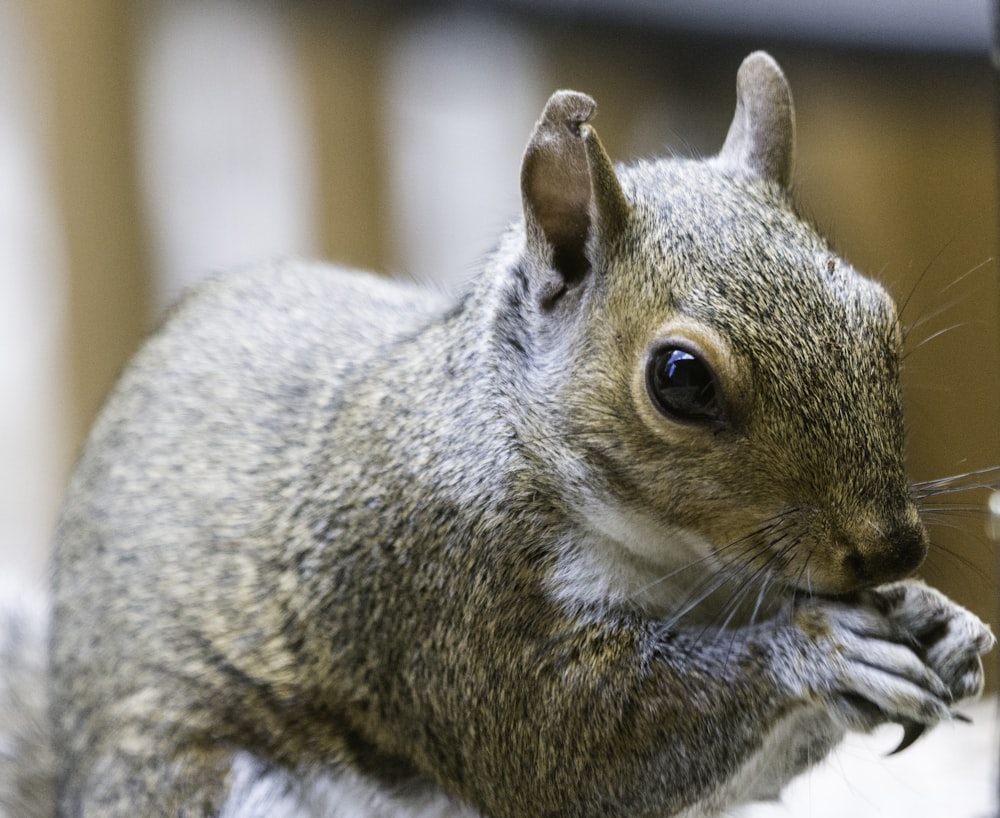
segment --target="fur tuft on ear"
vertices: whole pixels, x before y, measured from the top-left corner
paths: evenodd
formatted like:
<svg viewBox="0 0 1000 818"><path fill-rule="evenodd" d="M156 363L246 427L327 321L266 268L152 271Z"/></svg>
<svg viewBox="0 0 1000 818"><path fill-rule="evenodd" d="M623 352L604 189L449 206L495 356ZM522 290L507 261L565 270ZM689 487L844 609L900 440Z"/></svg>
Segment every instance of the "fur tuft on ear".
<svg viewBox="0 0 1000 818"><path fill-rule="evenodd" d="M753 176L773 181L787 188L790 183L794 159L795 131L794 108L790 88L782 71L773 58L762 50L751 54L742 62L737 75L737 102L735 114L726 139L718 158L720 162Z"/></svg>
<svg viewBox="0 0 1000 818"><path fill-rule="evenodd" d="M551 258L551 263L559 278L545 287L543 301L553 303L571 286L583 280L591 269L592 260L588 254L588 242L601 240L620 229L627 215L628 207L612 165L595 132L587 123L597 108L592 97L573 91L557 91L550 98L532 134L524 155L521 172L521 188L529 245L543 242L545 247L532 247L544 258Z"/></svg>

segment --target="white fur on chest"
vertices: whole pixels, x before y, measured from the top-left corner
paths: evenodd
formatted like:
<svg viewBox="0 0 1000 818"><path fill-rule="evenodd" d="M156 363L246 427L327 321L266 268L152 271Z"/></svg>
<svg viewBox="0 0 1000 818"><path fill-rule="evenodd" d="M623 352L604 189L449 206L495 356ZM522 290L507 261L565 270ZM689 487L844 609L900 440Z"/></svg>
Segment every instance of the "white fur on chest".
<svg viewBox="0 0 1000 818"><path fill-rule="evenodd" d="M250 753L242 752L235 756L230 773L232 784L228 798L218 818L480 818L477 812L430 787L412 790L391 790L351 771L306 771L295 775L269 767Z"/></svg>
<svg viewBox="0 0 1000 818"><path fill-rule="evenodd" d="M687 606L697 607L699 618L711 617L715 611L709 592L717 584L714 579L720 569L714 557L712 544L695 532L675 526L666 526L642 513L594 498L581 511L584 530L572 533L562 547L550 582L554 596L569 607L634 604L650 615L667 617L678 614Z"/></svg>

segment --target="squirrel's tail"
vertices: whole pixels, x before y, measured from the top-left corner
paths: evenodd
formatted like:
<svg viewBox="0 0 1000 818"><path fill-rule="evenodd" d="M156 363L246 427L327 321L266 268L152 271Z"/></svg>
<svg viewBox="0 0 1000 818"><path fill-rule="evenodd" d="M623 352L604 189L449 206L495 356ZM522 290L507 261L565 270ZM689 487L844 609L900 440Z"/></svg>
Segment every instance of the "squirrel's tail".
<svg viewBox="0 0 1000 818"><path fill-rule="evenodd" d="M8 579L0 582L0 818L50 818L54 813L54 760L51 742L48 712L47 646L48 604L41 594L18 588Z"/></svg>

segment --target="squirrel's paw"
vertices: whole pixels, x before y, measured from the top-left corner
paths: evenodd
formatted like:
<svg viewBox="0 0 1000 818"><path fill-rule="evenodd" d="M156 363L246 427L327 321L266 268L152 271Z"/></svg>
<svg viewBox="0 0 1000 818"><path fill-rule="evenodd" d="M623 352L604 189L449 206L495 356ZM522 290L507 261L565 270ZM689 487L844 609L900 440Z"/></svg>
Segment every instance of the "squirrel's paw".
<svg viewBox="0 0 1000 818"><path fill-rule="evenodd" d="M792 612L792 623L803 638L796 664L805 698L822 703L847 729L866 731L886 722L927 726L952 717L952 704L982 691L983 675L980 654L991 648L995 640L987 627L972 614L921 583L906 581L864 592L851 602L815 599L799 604Z"/></svg>
<svg viewBox="0 0 1000 818"><path fill-rule="evenodd" d="M906 640L913 651L947 686L955 702L980 695L984 680L981 656L992 648L996 641L989 627L973 614L955 603L938 591L916 580L904 580L869 591L863 595L865 602L884 613L901 639Z"/></svg>

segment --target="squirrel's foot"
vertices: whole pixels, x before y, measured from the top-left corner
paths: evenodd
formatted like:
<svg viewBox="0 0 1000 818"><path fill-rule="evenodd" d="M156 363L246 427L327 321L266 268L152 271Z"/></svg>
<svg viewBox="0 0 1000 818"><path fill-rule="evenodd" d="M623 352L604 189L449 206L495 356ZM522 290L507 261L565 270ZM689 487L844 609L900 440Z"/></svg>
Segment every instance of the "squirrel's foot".
<svg viewBox="0 0 1000 818"><path fill-rule="evenodd" d="M907 580L860 593L852 601L813 599L798 604L791 613L792 624L803 638L796 664L805 698L821 702L846 729L867 731L883 723L903 723L913 741L922 731L917 725L928 727L953 717L952 706L958 701L981 693L983 682L981 655L996 642L988 627L972 614L921 582Z"/></svg>

